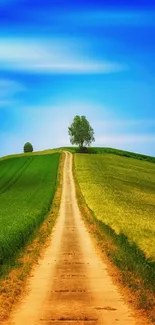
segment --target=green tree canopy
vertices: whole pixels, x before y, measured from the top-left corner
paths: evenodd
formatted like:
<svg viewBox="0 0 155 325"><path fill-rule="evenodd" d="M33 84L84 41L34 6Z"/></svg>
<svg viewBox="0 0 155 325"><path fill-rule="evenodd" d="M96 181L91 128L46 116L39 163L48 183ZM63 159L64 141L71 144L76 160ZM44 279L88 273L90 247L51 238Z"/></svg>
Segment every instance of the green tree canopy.
<svg viewBox="0 0 155 325"><path fill-rule="evenodd" d="M68 128L68 131L70 136L70 140L71 144L73 144L77 145L81 148L83 148L85 146L90 146L90 144L94 141L95 141L94 135L94 131L92 127L90 126L89 122L86 118L85 116L80 116L76 115L72 123Z"/></svg>
<svg viewBox="0 0 155 325"><path fill-rule="evenodd" d="M33 152L33 147L31 143L30 142L26 142L28 143L25 143L24 147L23 150L24 148L24 153L29 152Z"/></svg>

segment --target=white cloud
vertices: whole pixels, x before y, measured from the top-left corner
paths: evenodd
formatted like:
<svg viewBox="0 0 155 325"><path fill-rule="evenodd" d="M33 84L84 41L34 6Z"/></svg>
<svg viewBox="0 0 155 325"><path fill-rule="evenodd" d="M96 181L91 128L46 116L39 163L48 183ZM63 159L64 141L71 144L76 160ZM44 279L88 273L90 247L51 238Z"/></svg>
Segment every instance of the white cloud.
<svg viewBox="0 0 155 325"><path fill-rule="evenodd" d="M109 134L103 135L97 135L95 144L96 146L105 147L115 148L144 154L148 155L155 156L155 134L127 134L112 134L112 136L109 132Z"/></svg>
<svg viewBox="0 0 155 325"><path fill-rule="evenodd" d="M141 126L139 127L145 126L149 127L154 126L155 126L155 120L153 119L140 119L136 118L138 119L125 119L127 120L108 119L95 121L95 126L98 127L128 127L133 126L131 127L136 127Z"/></svg>
<svg viewBox="0 0 155 325"><path fill-rule="evenodd" d="M125 65L120 64L116 62L104 61L100 61L92 59L84 54L80 48L80 46L76 40L69 41L64 39L61 40L51 39L44 41L37 42L36 40L20 39L7 39L9 38L4 39L0 38L0 64L6 69L21 70L29 72L50 73L63 73L86 74L93 73L102 74L118 72L127 68Z"/></svg>
<svg viewBox="0 0 155 325"><path fill-rule="evenodd" d="M155 134L120 134L115 134L111 135L109 134L107 135L97 136L96 138L96 142L98 145L107 146L117 144L117 145L122 144L146 143L155 143Z"/></svg>
<svg viewBox="0 0 155 325"><path fill-rule="evenodd" d="M6 107L11 106L15 104L15 100L11 100L3 99L1 100L0 98L0 109Z"/></svg>
<svg viewBox="0 0 155 325"><path fill-rule="evenodd" d="M96 139L95 146L118 148L131 151L135 151L144 153L151 154L151 149L154 153L155 141L155 133L149 133L145 130L149 130L152 126L152 131L155 124L155 120L147 119L125 119L127 120L120 119L116 119L112 115L111 119L105 116L105 120L103 116L101 117L103 118L94 120L93 126L95 131L95 141ZM147 152L147 147L149 149Z"/></svg>
<svg viewBox="0 0 155 325"><path fill-rule="evenodd" d="M22 92L26 90L26 89L23 85L16 81L8 79L0 79L0 107L9 105L13 103L13 99L14 95L20 92Z"/></svg>

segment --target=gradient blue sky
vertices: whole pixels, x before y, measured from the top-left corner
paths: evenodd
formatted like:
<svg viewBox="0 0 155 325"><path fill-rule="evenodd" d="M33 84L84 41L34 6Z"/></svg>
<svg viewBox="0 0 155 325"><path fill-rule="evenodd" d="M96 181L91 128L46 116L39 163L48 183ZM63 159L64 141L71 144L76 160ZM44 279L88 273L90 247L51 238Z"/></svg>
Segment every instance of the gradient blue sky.
<svg viewBox="0 0 155 325"><path fill-rule="evenodd" d="M69 140L67 127L75 115L86 115L95 130L96 145L120 148L152 155L155 155L155 6L152 1L127 1L95 1L33 0L0 0L0 152L0 156L8 154L21 152L25 141L31 141L36 151L38 150L68 145Z"/></svg>

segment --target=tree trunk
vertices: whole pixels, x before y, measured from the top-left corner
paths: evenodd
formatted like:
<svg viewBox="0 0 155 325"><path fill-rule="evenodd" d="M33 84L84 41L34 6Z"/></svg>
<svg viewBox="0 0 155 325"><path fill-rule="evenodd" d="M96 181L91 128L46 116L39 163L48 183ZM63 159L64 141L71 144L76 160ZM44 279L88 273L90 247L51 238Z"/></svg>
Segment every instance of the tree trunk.
<svg viewBox="0 0 155 325"><path fill-rule="evenodd" d="M80 145L80 148L83 148L83 142L84 144L83 140Z"/></svg>

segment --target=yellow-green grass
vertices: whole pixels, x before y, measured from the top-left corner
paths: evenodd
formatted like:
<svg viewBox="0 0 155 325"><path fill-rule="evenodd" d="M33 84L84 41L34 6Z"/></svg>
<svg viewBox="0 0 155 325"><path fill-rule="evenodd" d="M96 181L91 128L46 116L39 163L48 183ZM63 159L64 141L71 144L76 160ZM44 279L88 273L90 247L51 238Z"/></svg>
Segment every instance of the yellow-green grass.
<svg viewBox="0 0 155 325"><path fill-rule="evenodd" d="M81 190L89 207L94 211L96 217L107 225L108 225L117 233L122 233L126 235L130 241L134 242L145 254L147 258L155 259L155 165L150 163L129 158L120 157L115 155L94 155L76 154L75 159L76 172Z"/></svg>
<svg viewBox="0 0 155 325"><path fill-rule="evenodd" d="M59 163L60 153L52 153L54 154L40 155L35 155L20 157L16 157L0 161L0 265L1 263L0 272L2 275L5 265L28 241L36 229L44 220L49 210L55 193L57 180L57 174Z"/></svg>
<svg viewBox="0 0 155 325"><path fill-rule="evenodd" d="M154 219L155 205L155 200L154 196L155 190L155 165L151 163L109 154L101 155L75 154L74 159L74 175L76 182L76 188L79 206L83 216L91 232L95 235L102 250L107 255L109 260L115 265L117 270L116 275L117 281L127 288L130 299L135 307L142 309L149 320L154 323L155 321L155 241L154 237L155 231Z"/></svg>

